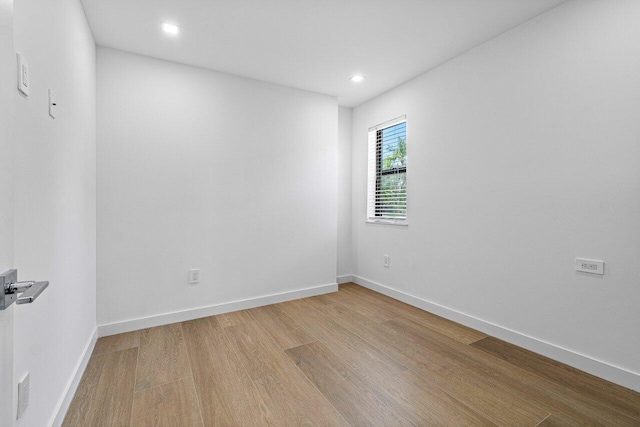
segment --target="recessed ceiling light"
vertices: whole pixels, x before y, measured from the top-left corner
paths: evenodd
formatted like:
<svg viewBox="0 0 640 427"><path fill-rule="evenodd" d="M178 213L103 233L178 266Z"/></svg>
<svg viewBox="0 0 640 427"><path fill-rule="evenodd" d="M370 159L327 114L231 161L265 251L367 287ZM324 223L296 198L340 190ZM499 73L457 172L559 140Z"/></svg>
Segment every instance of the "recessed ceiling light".
<svg viewBox="0 0 640 427"><path fill-rule="evenodd" d="M172 35L178 35L180 31L180 27L176 25L164 22L162 24L162 28L165 33Z"/></svg>
<svg viewBox="0 0 640 427"><path fill-rule="evenodd" d="M355 75L349 79L354 83L358 83L363 81L364 80L364 76L360 75Z"/></svg>

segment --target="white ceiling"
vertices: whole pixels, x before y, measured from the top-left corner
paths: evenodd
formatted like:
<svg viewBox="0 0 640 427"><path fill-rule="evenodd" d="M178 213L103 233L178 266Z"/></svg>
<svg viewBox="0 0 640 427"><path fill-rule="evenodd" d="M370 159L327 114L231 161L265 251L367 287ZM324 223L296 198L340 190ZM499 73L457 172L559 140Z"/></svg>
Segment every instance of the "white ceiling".
<svg viewBox="0 0 640 427"><path fill-rule="evenodd" d="M354 107L560 4L565 0L82 0L92 30L97 44L123 50L339 97L340 105ZM180 37L168 37L159 30L162 21L178 24L182 30ZM357 85L348 80L353 74L363 74L367 78Z"/></svg>

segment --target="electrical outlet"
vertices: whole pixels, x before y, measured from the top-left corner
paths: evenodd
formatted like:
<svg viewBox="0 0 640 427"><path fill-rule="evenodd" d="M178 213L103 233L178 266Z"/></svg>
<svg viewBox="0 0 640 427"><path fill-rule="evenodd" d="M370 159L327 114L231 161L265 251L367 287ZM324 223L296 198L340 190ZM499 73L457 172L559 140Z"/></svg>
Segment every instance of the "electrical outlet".
<svg viewBox="0 0 640 427"><path fill-rule="evenodd" d="M17 53L18 79L18 90L24 94L25 96L29 96L30 80L29 64L24 57L19 53Z"/></svg>
<svg viewBox="0 0 640 427"><path fill-rule="evenodd" d="M29 403L30 385L30 374L27 372L19 382L18 387L18 397L17 420L21 417L27 408Z"/></svg>
<svg viewBox="0 0 640 427"><path fill-rule="evenodd" d="M389 255L384 255L383 258L383 265L385 268L389 268L390 266L390 259Z"/></svg>
<svg viewBox="0 0 640 427"><path fill-rule="evenodd" d="M196 284L200 282L200 269L191 269L188 276L189 284Z"/></svg>
<svg viewBox="0 0 640 427"><path fill-rule="evenodd" d="M575 261L575 268L577 271L594 274L603 275L604 273L604 261L595 260L581 259L577 258Z"/></svg>
<svg viewBox="0 0 640 427"><path fill-rule="evenodd" d="M55 94L53 90L49 88L49 113L50 117L55 119L56 118L57 110L57 99Z"/></svg>

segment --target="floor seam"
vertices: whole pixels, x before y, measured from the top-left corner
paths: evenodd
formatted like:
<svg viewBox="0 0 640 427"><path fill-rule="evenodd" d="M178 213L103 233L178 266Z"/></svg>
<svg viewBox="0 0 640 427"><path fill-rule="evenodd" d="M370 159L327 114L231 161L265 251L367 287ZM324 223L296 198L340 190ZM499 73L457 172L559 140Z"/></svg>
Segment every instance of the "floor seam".
<svg viewBox="0 0 640 427"><path fill-rule="evenodd" d="M174 384L178 382L187 380L192 378L192 373L191 375L180 378L167 382L165 382L161 384L157 384L143 389L138 391L134 391L134 395L150 390L165 386Z"/></svg>
<svg viewBox="0 0 640 427"><path fill-rule="evenodd" d="M536 424L536 427L539 426L547 419L553 414L549 413L546 417Z"/></svg>
<svg viewBox="0 0 640 427"><path fill-rule="evenodd" d="M132 347L136 349L136 367L134 377L134 384L130 401L131 403L131 411L130 415L129 426L133 426L134 408L135 410L134 404L135 388L137 380L138 365L139 363L140 346L139 345L136 347Z"/></svg>
<svg viewBox="0 0 640 427"><path fill-rule="evenodd" d="M302 376L319 394L335 411L344 421L348 427L352 425L344 416L322 392L302 371L290 357L286 354L286 350L282 350L285 355L292 363L295 368ZM322 341L318 340L314 341L326 346ZM296 347L300 347L304 345L308 345L309 344L305 344ZM337 358L341 356L336 355ZM291 348L296 348L295 346Z"/></svg>
<svg viewBox="0 0 640 427"><path fill-rule="evenodd" d="M189 368L191 375L192 382L196 396L198 407L198 411L200 415L201 421L202 426L204 426L204 417L202 409L201 398L195 383L195 378L192 366L190 353L188 349L189 345L187 341L183 326L183 322L179 322L180 327L181 331L185 344L185 349L187 353L187 359L189 363Z"/></svg>

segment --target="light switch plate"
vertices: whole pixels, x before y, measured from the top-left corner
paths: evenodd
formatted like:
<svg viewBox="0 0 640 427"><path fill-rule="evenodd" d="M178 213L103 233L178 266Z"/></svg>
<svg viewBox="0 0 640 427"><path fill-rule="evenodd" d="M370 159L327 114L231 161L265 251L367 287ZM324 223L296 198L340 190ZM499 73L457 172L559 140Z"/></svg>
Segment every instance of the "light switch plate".
<svg viewBox="0 0 640 427"><path fill-rule="evenodd" d="M25 58L19 53L17 53L18 83L18 90L27 96L29 95L30 79L29 65Z"/></svg>

